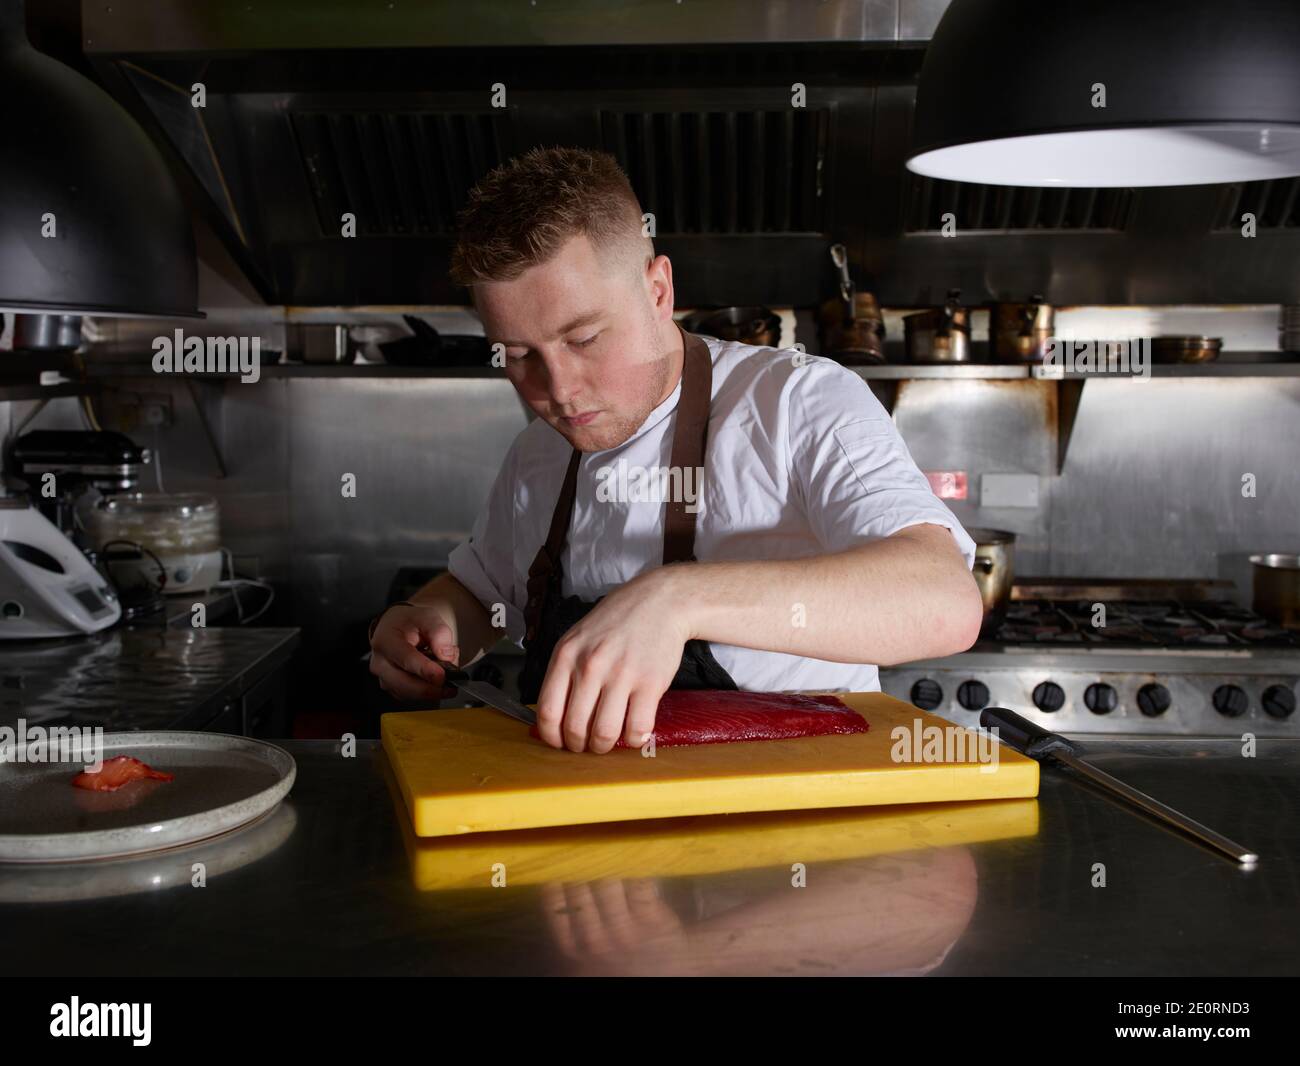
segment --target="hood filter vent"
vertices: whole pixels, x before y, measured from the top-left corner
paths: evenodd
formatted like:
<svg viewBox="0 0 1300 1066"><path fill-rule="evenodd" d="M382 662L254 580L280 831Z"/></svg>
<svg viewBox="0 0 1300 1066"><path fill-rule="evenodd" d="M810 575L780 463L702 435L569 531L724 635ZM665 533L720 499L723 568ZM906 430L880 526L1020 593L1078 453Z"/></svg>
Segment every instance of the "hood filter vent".
<svg viewBox="0 0 1300 1066"><path fill-rule="evenodd" d="M1134 197L1133 190L1124 188L1056 188L999 186L949 181L910 176L906 184L906 233L936 233L942 231L945 213L954 215L957 233L1035 231L1064 232L1117 232L1125 229L1131 214Z"/></svg>
<svg viewBox="0 0 1300 1066"><path fill-rule="evenodd" d="M1238 231L1243 226L1242 215L1247 213L1254 214L1258 230L1300 229L1300 177L1231 184L1223 188L1214 225L1215 232Z"/></svg>
<svg viewBox="0 0 1300 1066"><path fill-rule="evenodd" d="M813 234L822 232L825 207L823 184L830 119L830 110L786 110L691 112L600 112L603 145L622 165L646 211L655 214L657 235L723 234L727 235Z"/></svg>
<svg viewBox="0 0 1300 1066"><path fill-rule="evenodd" d="M472 186L482 175L508 158L508 130L503 115L490 113L344 112L302 111L290 115L297 146L313 195L316 215L322 237L338 237L344 212L354 213L358 236L452 235L455 216Z"/></svg>

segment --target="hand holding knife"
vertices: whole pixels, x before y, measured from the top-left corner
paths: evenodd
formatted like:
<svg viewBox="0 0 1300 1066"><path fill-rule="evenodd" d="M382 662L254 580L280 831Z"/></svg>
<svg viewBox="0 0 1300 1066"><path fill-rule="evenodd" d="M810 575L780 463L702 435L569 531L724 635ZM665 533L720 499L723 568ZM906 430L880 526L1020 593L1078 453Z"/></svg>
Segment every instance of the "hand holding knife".
<svg viewBox="0 0 1300 1066"><path fill-rule="evenodd" d="M536 724L536 715L533 710L487 682L473 680L466 671L437 657L429 647L421 646L418 650L427 655L444 671L444 684L453 687L459 691L519 721L531 726Z"/></svg>

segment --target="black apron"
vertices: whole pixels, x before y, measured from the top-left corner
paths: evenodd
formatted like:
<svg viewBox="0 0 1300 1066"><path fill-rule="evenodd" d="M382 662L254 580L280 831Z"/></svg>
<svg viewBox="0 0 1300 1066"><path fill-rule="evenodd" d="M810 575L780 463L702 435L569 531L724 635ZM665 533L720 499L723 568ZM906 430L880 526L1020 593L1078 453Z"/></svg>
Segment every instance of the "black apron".
<svg viewBox="0 0 1300 1066"><path fill-rule="evenodd" d="M573 450L546 541L539 550L529 571L524 666L519 676L520 700L535 704L556 644L565 633L600 602L562 595L562 558L575 502L578 467L583 453ZM700 337L682 331L684 350L681 385L671 452L671 467L681 470L704 468L712 378L712 359L707 345ZM706 640L688 639L671 689L737 689L736 683L714 657ZM671 500L666 503L663 564L694 561L695 514L686 509L686 500Z"/></svg>

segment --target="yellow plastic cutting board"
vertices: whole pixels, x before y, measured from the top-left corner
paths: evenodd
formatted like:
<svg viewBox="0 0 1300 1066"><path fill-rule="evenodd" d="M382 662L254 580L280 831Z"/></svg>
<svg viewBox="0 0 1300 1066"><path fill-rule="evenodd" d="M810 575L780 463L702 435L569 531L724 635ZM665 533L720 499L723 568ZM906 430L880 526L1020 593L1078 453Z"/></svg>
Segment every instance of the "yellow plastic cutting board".
<svg viewBox="0 0 1300 1066"><path fill-rule="evenodd" d="M827 811L764 812L561 827L433 838L414 835L395 778L392 783L413 883L420 892L498 888L497 869L508 869L510 886L583 883L600 880L697 876L788 865L793 855L805 863L825 863L1034 836L1038 830L1038 802L1031 799L915 804Z"/></svg>
<svg viewBox="0 0 1300 1066"><path fill-rule="evenodd" d="M953 752L943 732L951 723L881 693L836 693L871 724L868 733L781 740L658 748L653 758L636 749L618 749L602 755L555 750L529 734L529 727L489 708L390 713L381 718L381 736L417 835L422 837L694 815L1032 797L1038 790L1038 763L999 744L995 762L978 762L978 747L968 742L961 761L914 761ZM918 743L937 741L928 752ZM898 761L898 754L910 754L913 761Z"/></svg>

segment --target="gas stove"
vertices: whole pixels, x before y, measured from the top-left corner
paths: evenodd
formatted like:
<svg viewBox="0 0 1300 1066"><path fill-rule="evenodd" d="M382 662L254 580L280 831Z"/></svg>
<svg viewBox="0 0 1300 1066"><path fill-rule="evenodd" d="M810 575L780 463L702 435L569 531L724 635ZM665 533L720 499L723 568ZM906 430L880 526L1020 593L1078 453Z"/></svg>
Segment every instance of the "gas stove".
<svg viewBox="0 0 1300 1066"><path fill-rule="evenodd" d="M1298 736L1297 686L1300 681L1300 640L1297 635L1230 601L1166 599L1106 600L1085 596L1075 599L1013 599L1000 621L968 652L942 659L915 662L880 670L882 690L955 722L974 726L984 706L1006 706L1054 732L1220 736Z"/></svg>
<svg viewBox="0 0 1300 1066"><path fill-rule="evenodd" d="M1231 601L1193 601L1165 600L1108 602L1052 599L1014 600L990 636L999 645L1030 645L1053 644L1179 648L1300 648L1300 642L1294 633Z"/></svg>

